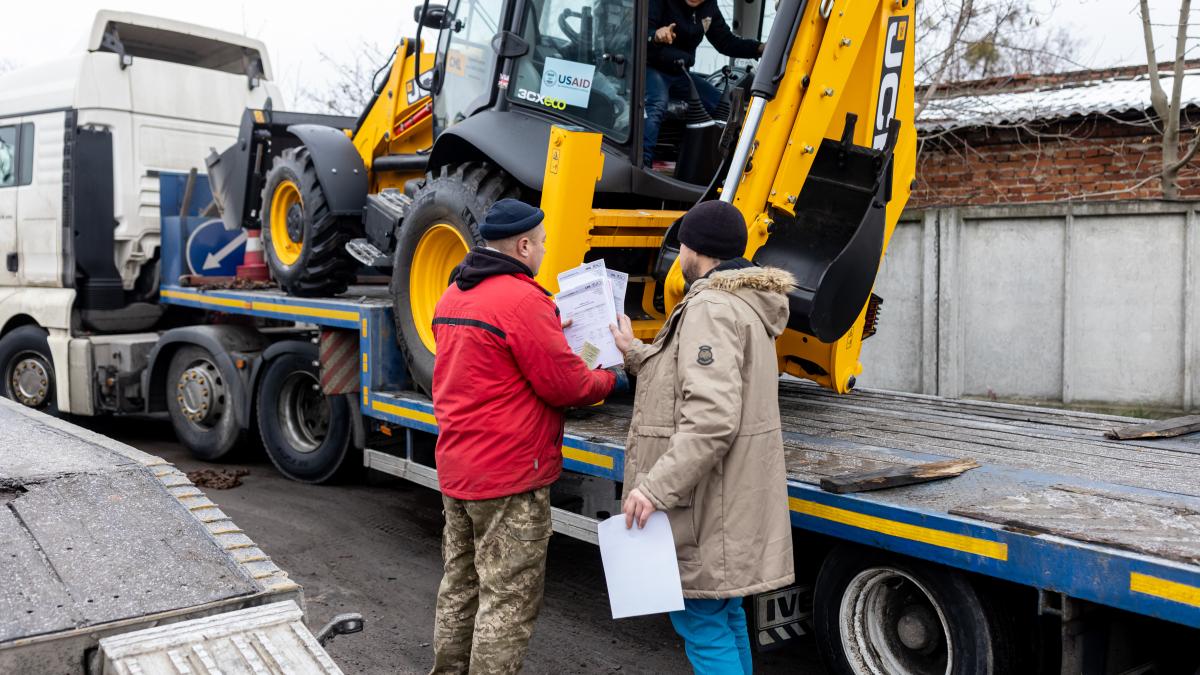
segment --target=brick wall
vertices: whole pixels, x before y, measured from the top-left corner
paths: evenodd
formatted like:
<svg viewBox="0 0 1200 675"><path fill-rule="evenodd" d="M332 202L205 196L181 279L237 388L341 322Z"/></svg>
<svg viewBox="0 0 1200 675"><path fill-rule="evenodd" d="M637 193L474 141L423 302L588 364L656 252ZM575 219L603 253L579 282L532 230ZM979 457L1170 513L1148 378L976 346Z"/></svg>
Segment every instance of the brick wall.
<svg viewBox="0 0 1200 675"><path fill-rule="evenodd" d="M984 128L964 129L923 138L919 147L916 186L909 203L910 209L932 206L1014 204L1072 200L1097 200L1162 199L1161 181L1155 178L1132 190L1128 189L1161 171L1161 140L1153 129L1129 120L1121 121L1097 115L1054 123L1013 128ZM1200 199L1200 156L1196 157L1179 172L1180 197L1187 199ZM1180 155L1190 141L1192 134L1182 135Z"/></svg>

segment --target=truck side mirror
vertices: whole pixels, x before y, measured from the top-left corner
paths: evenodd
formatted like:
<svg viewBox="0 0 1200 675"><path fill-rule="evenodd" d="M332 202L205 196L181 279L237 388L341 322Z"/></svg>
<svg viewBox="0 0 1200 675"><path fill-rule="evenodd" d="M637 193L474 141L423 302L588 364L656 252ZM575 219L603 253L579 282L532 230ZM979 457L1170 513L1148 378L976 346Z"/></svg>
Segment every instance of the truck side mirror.
<svg viewBox="0 0 1200 675"><path fill-rule="evenodd" d="M424 27L436 30L442 30L451 27L452 23L452 16L447 10L446 5L428 5L427 7L417 6L414 10L414 19Z"/></svg>

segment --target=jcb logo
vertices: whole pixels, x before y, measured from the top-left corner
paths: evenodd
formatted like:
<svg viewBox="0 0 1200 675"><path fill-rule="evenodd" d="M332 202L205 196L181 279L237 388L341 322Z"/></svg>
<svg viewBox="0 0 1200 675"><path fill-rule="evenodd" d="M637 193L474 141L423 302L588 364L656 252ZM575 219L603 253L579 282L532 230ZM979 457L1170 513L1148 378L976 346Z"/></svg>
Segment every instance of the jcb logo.
<svg viewBox="0 0 1200 675"><path fill-rule="evenodd" d="M873 148L880 151L886 143L890 123L895 116L902 67L907 39L908 16L897 16L889 19L882 63L874 128Z"/></svg>
<svg viewBox="0 0 1200 675"><path fill-rule="evenodd" d="M565 110L567 105L565 101L558 99L547 97L543 97L539 92L533 92L523 88L519 88L516 94L518 98L529 101L533 103L539 103L547 107L557 110Z"/></svg>

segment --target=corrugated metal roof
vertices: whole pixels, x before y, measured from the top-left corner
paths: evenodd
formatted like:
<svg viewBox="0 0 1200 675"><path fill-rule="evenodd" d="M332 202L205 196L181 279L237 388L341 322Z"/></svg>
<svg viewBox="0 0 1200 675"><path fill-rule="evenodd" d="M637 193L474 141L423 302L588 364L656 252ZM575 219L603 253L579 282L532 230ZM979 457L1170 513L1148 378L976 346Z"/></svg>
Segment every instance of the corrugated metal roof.
<svg viewBox="0 0 1200 675"><path fill-rule="evenodd" d="M1027 91L972 94L932 100L923 111L916 124L921 132L933 132L971 127L1011 126L1034 121L1046 121L1078 115L1101 114L1118 114L1144 111L1151 108L1149 75L1143 75L1132 78L1109 79L1050 86ZM1188 70L1184 74L1181 96L1183 106L1200 105L1200 70ZM1161 85L1169 97L1174 78L1164 74Z"/></svg>

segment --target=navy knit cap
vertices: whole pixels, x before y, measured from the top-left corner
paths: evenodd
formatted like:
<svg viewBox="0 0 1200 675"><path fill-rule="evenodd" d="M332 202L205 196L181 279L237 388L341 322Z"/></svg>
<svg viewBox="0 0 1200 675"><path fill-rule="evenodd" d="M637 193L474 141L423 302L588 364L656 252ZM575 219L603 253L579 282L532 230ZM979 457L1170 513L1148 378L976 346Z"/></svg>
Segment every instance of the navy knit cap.
<svg viewBox="0 0 1200 675"><path fill-rule="evenodd" d="M679 241L697 253L721 260L728 260L744 256L747 244L747 227L741 212L730 204L717 200L712 200L698 204L685 213L679 228Z"/></svg>
<svg viewBox="0 0 1200 675"><path fill-rule="evenodd" d="M479 227L480 235L487 241L496 241L522 234L532 229L542 222L545 213L540 209L515 199L507 198L498 201L491 206Z"/></svg>

